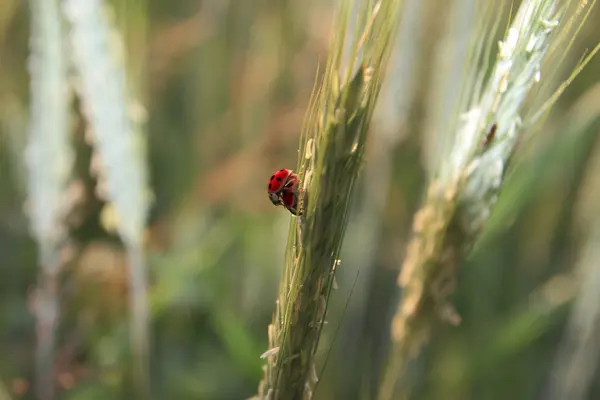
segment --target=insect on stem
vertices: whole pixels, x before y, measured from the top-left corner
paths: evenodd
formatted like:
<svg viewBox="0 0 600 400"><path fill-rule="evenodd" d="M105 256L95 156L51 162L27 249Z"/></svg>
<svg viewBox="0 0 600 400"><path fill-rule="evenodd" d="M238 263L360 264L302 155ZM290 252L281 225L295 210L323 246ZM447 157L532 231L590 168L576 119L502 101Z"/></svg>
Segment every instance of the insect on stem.
<svg viewBox="0 0 600 400"><path fill-rule="evenodd" d="M497 123L494 123L490 128L484 137L481 144L481 149L484 150L488 148L491 143L494 139L497 128Z"/></svg>

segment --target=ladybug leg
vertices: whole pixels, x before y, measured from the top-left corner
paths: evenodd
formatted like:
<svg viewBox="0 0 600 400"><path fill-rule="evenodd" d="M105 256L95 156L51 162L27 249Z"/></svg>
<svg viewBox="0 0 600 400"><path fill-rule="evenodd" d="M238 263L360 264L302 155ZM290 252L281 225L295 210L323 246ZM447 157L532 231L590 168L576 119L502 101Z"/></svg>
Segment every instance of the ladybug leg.
<svg viewBox="0 0 600 400"><path fill-rule="evenodd" d="M284 187L284 190L289 189L295 190L296 182L297 181L291 180L287 182Z"/></svg>
<svg viewBox="0 0 600 400"><path fill-rule="evenodd" d="M278 206L279 206L283 205L280 194L270 193L269 194L269 198L273 205Z"/></svg>
<svg viewBox="0 0 600 400"><path fill-rule="evenodd" d="M300 181L298 177L295 175L291 176L290 177L286 182L284 186L284 189L290 189L294 191L296 191L298 186L299 186Z"/></svg>
<svg viewBox="0 0 600 400"><path fill-rule="evenodd" d="M294 202L289 208L290 211L293 215L298 216L302 214L300 212L299 214L298 205L298 197L297 193L294 197Z"/></svg>

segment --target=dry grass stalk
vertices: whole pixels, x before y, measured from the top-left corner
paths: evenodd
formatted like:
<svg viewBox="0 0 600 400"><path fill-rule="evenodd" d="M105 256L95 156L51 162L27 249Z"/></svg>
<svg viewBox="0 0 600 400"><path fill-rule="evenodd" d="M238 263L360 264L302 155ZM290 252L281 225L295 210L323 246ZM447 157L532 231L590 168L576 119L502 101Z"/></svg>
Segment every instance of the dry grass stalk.
<svg viewBox="0 0 600 400"><path fill-rule="evenodd" d="M280 399L311 399L317 380L314 359L327 309L327 304L335 272L340 265L338 257L347 222L347 213L355 181L362 162L368 127L386 68L393 40L396 36L402 1L390 0L364 6L359 14L362 35L351 42L349 62L345 73L341 75L342 58L350 17L351 1L341 0L335 25L331 51L322 83L312 98L305 122L300 148L299 171L303 180L303 192L301 205L304 215L292 221L284 271L280 287L280 293L273 322L269 327L269 343L272 350L266 353L265 378L259 389L259 398Z"/></svg>
<svg viewBox="0 0 600 400"><path fill-rule="evenodd" d="M497 59L489 79L483 80L483 73L477 71L480 60L485 61L492 45L490 40L494 32L478 32L470 53L470 64L458 110L467 110L448 130L454 139L448 152L438 157L441 161L434 171L424 204L415 217L413 225L413 236L398 281L404 295L392 323L393 348L380 391L380 399L389 399L396 395L396 384L401 373L405 371L408 361L416 357L427 340L435 323L440 318L454 324L460 323L460 317L447 299L453 291L457 268L467 255L487 220L495 203L502 184L507 163L512 155L520 133L530 120L521 117L526 99L536 85L544 83L540 70L544 58L557 39L556 32L565 20L564 5L555 0L525 0L521 5L499 48ZM487 21L481 26L485 31L497 19L492 6L486 5Z"/></svg>

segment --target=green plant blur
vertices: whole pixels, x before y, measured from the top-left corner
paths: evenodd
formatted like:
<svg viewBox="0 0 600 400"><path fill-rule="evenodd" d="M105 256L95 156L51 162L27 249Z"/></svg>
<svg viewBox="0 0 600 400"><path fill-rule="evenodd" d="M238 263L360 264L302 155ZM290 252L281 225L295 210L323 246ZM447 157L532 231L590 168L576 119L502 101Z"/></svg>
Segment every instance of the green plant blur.
<svg viewBox="0 0 600 400"><path fill-rule="evenodd" d="M124 35L130 84L146 108L150 182L154 196L145 238L149 279L151 392L154 399L232 400L253 397L263 376L261 354L268 350L267 330L275 307L291 215L268 200L265 184L274 170L296 166L300 130L319 64L327 57L335 1L299 0L208 1L110 0L119 31ZM475 253L461 268L454 300L463 324L438 328L409 376L414 399L531 399L544 397L555 374L560 345L567 329L572 301L577 295L581 254L600 224L600 140L600 59L595 58L567 89L552 110L506 184ZM435 100L436 78L454 69L438 60L451 13L437 0L407 2L403 34L374 117L337 272L337 278L318 354L316 399L374 399L389 348L390 321L398 302L396 279L408 244L413 215L421 202L425 185L426 131L432 119L427 106ZM71 400L130 399L133 392L129 353L128 256L110 222L90 170L92 150L86 137L87 123L74 98L72 143L76 150L75 169L68 193L74 204L67 219L72 245L60 277L60 316L54 369L58 398ZM23 162L29 104L28 43L30 17L27 2L0 0L0 399L33 399L36 335L31 307L39 268L25 208L27 174ZM600 24L586 23L564 60L565 70L555 73L565 80L583 54L600 42ZM594 363L578 369L592 375L584 398L600 398L600 378ZM594 7L588 20L600 19L600 8ZM600 345L600 335L594 336L590 349ZM504 27L508 16L499 16Z"/></svg>

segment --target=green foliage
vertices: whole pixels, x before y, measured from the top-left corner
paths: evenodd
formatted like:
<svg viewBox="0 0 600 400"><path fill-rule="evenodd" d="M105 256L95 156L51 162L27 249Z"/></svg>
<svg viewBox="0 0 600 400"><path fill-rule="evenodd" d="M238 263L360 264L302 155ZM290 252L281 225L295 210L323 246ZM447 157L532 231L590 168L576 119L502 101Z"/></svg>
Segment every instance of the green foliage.
<svg viewBox="0 0 600 400"><path fill-rule="evenodd" d="M0 332L0 398L123 399L237 399L260 395L283 398L414 398L419 399L598 398L597 272L598 134L598 10L593 1L484 1L474 0L320 1L256 0L251 2L115 0L74 1L0 0ZM302 179L302 217L272 206L266 195L266 181L273 171L295 165ZM390 339L390 320L400 305L418 312L395 327ZM390 351L393 342L417 354L404 355ZM498 125L493 140L481 145L493 122ZM402 264L405 288L398 291L397 278ZM448 324L439 316L454 317L459 325ZM388 359L399 361L400 375ZM387 370L389 386L381 386Z"/></svg>

